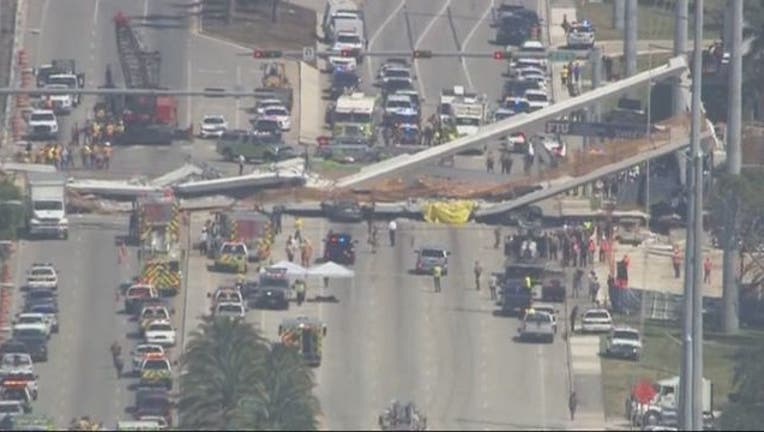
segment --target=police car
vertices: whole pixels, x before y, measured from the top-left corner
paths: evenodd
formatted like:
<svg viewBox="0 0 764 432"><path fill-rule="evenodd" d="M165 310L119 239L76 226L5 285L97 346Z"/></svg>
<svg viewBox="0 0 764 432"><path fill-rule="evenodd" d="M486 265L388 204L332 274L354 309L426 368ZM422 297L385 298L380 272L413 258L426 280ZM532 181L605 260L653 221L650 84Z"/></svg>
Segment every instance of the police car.
<svg viewBox="0 0 764 432"><path fill-rule="evenodd" d="M164 353L148 353L145 357L140 367L140 384L143 386L163 386L169 390L172 389L172 367L170 362Z"/></svg>
<svg viewBox="0 0 764 432"><path fill-rule="evenodd" d="M345 264L352 265L355 261L355 254L354 247L357 242L353 240L351 234L341 233L343 234L330 233L325 240L325 245L323 257L324 261L331 261L340 264Z"/></svg>
<svg viewBox="0 0 764 432"><path fill-rule="evenodd" d="M143 364L144 360L150 355L155 354L164 355L165 353L164 349L161 345L155 344L139 344L131 353L131 359L133 372L139 373Z"/></svg>
<svg viewBox="0 0 764 432"><path fill-rule="evenodd" d="M567 34L567 46L570 48L578 48L589 49L594 47L595 41L595 30L591 23L587 20L580 22L572 23Z"/></svg>
<svg viewBox="0 0 764 432"><path fill-rule="evenodd" d="M27 273L27 280L26 284L28 288L41 288L58 289L58 276L55 267L50 263L35 263Z"/></svg>

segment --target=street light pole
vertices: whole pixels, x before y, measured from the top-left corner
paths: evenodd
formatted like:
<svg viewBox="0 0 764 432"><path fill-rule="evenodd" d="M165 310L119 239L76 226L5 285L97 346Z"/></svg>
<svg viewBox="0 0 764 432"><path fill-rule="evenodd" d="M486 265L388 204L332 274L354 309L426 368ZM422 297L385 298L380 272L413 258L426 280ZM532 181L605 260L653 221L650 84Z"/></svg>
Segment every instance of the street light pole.
<svg viewBox="0 0 764 432"><path fill-rule="evenodd" d="M693 174L692 191L694 195L693 204L693 226L687 227L693 231L693 269L692 302L692 388L693 408L691 430L703 430L703 389L702 385L703 375L703 306L702 302L704 281L702 270L703 260L702 251L703 229L703 154L701 146L701 124L702 120L701 105L703 19L703 0L695 0L695 23L694 52L692 76L691 156L693 164Z"/></svg>

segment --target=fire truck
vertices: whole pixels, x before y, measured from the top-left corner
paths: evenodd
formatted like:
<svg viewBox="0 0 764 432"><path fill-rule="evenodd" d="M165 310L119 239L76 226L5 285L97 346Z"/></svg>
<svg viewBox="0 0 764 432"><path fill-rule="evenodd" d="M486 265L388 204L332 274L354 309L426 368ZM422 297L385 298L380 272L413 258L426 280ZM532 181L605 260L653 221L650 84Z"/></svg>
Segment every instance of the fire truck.
<svg viewBox="0 0 764 432"><path fill-rule="evenodd" d="M162 296L171 296L177 294L181 289L180 250L179 244L180 218L180 211L178 201L170 194L150 195L136 199L130 219L129 234L129 239L139 246L139 261L141 265L140 279L143 283L153 286Z"/></svg>

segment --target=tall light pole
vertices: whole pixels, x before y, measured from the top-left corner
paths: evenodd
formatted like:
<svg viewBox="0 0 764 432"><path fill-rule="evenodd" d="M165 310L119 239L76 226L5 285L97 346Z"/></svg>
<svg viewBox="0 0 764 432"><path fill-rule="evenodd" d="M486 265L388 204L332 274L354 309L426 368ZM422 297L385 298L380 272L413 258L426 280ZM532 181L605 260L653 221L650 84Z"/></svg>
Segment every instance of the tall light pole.
<svg viewBox="0 0 764 432"><path fill-rule="evenodd" d="M695 0L695 22L694 53L692 73L693 79L692 86L691 157L693 165L693 179L692 183L693 203L693 225L687 228L693 230L693 252L692 319L692 396L693 400L692 409L692 430L703 430L703 318L702 314L703 306L702 302L704 281L702 272L703 208L703 155L701 145L701 131L702 115L701 110L703 27L703 0Z"/></svg>
<svg viewBox="0 0 764 432"><path fill-rule="evenodd" d="M742 98L742 54L743 0L731 0L727 5L730 10L724 16L730 15L731 25L730 40L730 65L728 79L728 117L725 135L726 145L726 163L727 173L732 176L739 176L741 172ZM739 278L737 261L738 257L738 219L739 197L734 192L727 203L724 234L723 276L723 309L722 324L724 333L734 333L739 330L738 307Z"/></svg>

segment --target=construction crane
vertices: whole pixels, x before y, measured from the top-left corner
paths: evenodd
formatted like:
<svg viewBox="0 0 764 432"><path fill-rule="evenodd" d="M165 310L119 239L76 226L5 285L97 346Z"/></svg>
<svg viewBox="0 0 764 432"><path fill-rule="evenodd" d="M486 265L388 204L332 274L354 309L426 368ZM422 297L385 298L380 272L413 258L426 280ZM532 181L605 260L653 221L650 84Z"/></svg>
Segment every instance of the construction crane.
<svg viewBox="0 0 764 432"><path fill-rule="evenodd" d="M159 74L161 62L161 58L158 51L150 51L145 50L140 41L137 34L133 31L128 18L122 12L118 12L114 18L117 47L118 53L125 82L127 88L159 88Z"/></svg>
<svg viewBox="0 0 764 432"><path fill-rule="evenodd" d="M174 96L140 95L126 95L107 98L99 108L111 107L111 117L118 117L124 122L125 130L119 141L123 143L162 144L171 144L177 124L177 102ZM159 51L149 51L143 46L128 17L119 11L114 17L117 51L126 89L160 89L160 73L161 57ZM107 67L105 88L114 88L111 69Z"/></svg>

